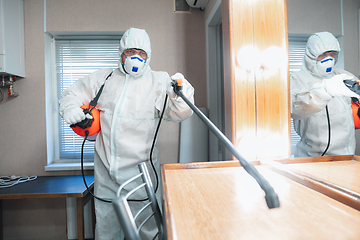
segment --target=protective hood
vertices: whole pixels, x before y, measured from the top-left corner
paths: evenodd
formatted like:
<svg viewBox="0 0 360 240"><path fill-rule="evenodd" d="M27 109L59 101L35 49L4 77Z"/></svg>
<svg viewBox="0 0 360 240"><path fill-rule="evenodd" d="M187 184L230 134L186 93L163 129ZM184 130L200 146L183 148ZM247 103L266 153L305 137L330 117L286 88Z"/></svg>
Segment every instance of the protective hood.
<svg viewBox="0 0 360 240"><path fill-rule="evenodd" d="M340 52L340 46L338 41L334 36L334 35L328 32L320 32L314 34L310 36L307 42L305 54L304 58L304 62L303 66L305 66L305 70L309 71L311 74L317 77L322 78L322 75L318 70L316 66L317 58L323 53L329 51L335 51ZM337 61L337 59L336 58L335 61L335 65Z"/></svg>
<svg viewBox="0 0 360 240"><path fill-rule="evenodd" d="M147 57L144 68L140 71L138 76L136 77L140 77L151 70L149 66L150 61L151 57L151 46L150 39L148 35L145 30L136 28L129 28L124 34L120 41L119 52L120 59L119 60L118 67L119 65L119 70L125 74L126 74L122 66L122 61L121 56L124 51L125 50L131 48L135 48L144 50L147 54Z"/></svg>

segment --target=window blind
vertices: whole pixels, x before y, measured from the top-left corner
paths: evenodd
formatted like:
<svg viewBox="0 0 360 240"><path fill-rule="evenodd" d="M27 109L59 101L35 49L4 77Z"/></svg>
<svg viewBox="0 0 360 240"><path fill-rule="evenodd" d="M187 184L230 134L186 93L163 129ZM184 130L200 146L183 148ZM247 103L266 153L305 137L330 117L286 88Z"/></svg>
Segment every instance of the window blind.
<svg viewBox="0 0 360 240"><path fill-rule="evenodd" d="M117 68L119 58L118 54L119 40L56 40L55 45L56 70L57 90L58 99L60 99L62 92L73 84L80 78L93 72L101 68ZM58 139L59 149L59 159L66 161L66 160L79 161L81 154L81 147L84 138L79 136L73 132L67 123L59 116L59 135ZM93 160L94 148L94 141L87 141L84 147L84 160Z"/></svg>
<svg viewBox="0 0 360 240"><path fill-rule="evenodd" d="M307 39L308 38L304 39L297 39L293 40L289 39L289 69L291 75L293 72L301 70L303 58L305 54L305 50ZM292 156L294 154L297 142L300 140L300 137L296 132L294 128L293 120L291 117L291 152Z"/></svg>

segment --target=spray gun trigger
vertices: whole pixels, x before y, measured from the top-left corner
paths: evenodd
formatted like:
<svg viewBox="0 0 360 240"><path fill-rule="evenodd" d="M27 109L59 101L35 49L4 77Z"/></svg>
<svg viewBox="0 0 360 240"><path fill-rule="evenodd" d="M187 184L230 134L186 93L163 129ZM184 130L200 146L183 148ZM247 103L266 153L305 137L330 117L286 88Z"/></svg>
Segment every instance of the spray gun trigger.
<svg viewBox="0 0 360 240"><path fill-rule="evenodd" d="M180 79L176 79L178 80L173 80L172 83L173 88L175 93L178 95L178 93L182 90L183 86L181 85L183 85L183 81Z"/></svg>

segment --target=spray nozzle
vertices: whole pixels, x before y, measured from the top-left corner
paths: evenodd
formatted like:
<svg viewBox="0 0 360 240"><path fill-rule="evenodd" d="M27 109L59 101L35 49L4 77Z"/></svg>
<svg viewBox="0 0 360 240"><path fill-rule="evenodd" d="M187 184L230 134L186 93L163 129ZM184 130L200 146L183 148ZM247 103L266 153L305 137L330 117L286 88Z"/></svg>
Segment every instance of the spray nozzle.
<svg viewBox="0 0 360 240"><path fill-rule="evenodd" d="M183 81L180 79L176 79L178 80L173 80L172 85L175 93L178 95L178 93L182 90L183 86Z"/></svg>

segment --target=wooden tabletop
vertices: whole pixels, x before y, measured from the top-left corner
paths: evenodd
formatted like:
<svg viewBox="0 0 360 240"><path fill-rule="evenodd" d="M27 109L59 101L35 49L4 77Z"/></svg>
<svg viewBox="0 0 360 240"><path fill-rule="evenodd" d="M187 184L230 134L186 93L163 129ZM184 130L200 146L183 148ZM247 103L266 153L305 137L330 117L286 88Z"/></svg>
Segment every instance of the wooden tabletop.
<svg viewBox="0 0 360 240"><path fill-rule="evenodd" d="M347 161L343 161L321 162L301 163L293 164L287 164L287 167L292 170L310 177L326 182L343 187L352 191L360 193L360 161L352 160Z"/></svg>
<svg viewBox="0 0 360 240"><path fill-rule="evenodd" d="M20 183L14 186L6 188L0 188L0 199L13 199L36 198L51 198L82 197L87 194L87 190L84 184L82 176L38 176L37 179L28 182ZM93 187L94 177L93 175L89 175L84 177L90 189Z"/></svg>
<svg viewBox="0 0 360 240"><path fill-rule="evenodd" d="M360 211L360 157L355 155L345 155L343 156L333 156L304 158L298 158L264 161L262 163L267 165L277 172L293 180L343 203Z"/></svg>
<svg viewBox="0 0 360 240"><path fill-rule="evenodd" d="M264 193L253 178L247 174L242 167L236 167L232 160L227 167L223 162L217 166L215 165L204 164L205 168L201 168L201 164L197 164L195 168L188 164L177 165L171 164L162 165L162 169L164 193L164 206L168 239L188 240L215 239L287 239L359 239L360 233L360 212L352 208L281 175L263 166L256 167L259 171L270 183L278 194L280 201L280 209L268 209L264 197Z"/></svg>

